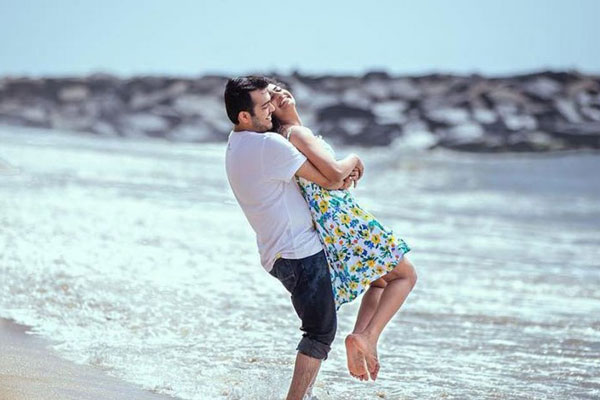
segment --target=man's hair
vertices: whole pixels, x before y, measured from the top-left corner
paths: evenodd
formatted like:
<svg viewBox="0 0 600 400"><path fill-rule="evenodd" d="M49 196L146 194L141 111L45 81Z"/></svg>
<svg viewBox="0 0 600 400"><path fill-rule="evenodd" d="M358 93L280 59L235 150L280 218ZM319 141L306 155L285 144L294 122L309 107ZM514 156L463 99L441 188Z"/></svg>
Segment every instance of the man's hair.
<svg viewBox="0 0 600 400"><path fill-rule="evenodd" d="M241 111L247 111L254 117L253 105L254 106L250 93L252 91L265 89L269 83L266 78L258 76L247 76L245 77L238 77L229 79L226 85L224 96L225 105L227 114L232 123L237 125L239 123L238 116Z"/></svg>

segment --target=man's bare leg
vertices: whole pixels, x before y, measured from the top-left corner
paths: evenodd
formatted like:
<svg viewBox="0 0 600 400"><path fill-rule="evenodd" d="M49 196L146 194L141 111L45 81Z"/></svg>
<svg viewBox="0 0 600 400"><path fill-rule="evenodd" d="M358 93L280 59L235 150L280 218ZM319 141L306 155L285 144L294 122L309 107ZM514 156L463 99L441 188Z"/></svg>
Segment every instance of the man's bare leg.
<svg viewBox="0 0 600 400"><path fill-rule="evenodd" d="M297 354L293 377L286 400L302 400L307 392L308 388L314 381L318 373L321 364L321 360L313 358L299 352Z"/></svg>
<svg viewBox="0 0 600 400"><path fill-rule="evenodd" d="M348 335L346 339L346 344L348 355L360 353L364 355L366 360L368 370L372 379L376 380L379 369L379 363L377 353L377 342L382 331L387 324L399 309L416 283L417 275L412 265L405 256L394 270L384 276L383 278L387 284L381 294L374 312L371 311L374 296L366 301L370 302L364 309L363 316L358 320L355 328L362 328L369 314L372 312L372 317L362 331Z"/></svg>
<svg viewBox="0 0 600 400"><path fill-rule="evenodd" d="M387 283L381 278L372 283L363 296L357 318L354 328L353 333L361 333L365 329L372 318L375 312L384 289ZM354 344L352 339L348 337L345 342L346 346L348 368L352 376L360 380L368 380L368 372L365 357Z"/></svg>
<svg viewBox="0 0 600 400"><path fill-rule="evenodd" d="M313 379L309 385L309 386L306 392L305 396L312 397L312 394L314 386L319 371L318 369L313 378ZM321 365L320 363L319 367L320 369L320 365Z"/></svg>

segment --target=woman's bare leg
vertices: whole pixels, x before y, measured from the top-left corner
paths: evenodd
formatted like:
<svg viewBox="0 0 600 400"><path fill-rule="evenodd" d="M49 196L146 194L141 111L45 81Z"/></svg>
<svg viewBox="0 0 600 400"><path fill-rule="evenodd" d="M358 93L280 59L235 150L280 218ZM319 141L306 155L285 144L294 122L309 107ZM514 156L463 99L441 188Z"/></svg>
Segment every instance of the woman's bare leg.
<svg viewBox="0 0 600 400"><path fill-rule="evenodd" d="M372 318L375 312L384 289L387 285L387 282L382 278L380 278L373 282L364 294L361 303L354 328L352 333L359 333L365 330Z"/></svg>
<svg viewBox="0 0 600 400"><path fill-rule="evenodd" d="M376 281L372 282L370 286L364 294L362 298L361 303L354 328L353 333L359 333L363 331L371 320L375 312L384 289L387 283L381 278ZM352 376L362 381L368 380L368 371L364 354L360 353L353 343L351 339L346 338L347 362L349 371Z"/></svg>
<svg viewBox="0 0 600 400"><path fill-rule="evenodd" d="M377 343L380 335L384 328L399 309L416 283L417 276L413 266L405 256L396 267L382 278L387 283L379 296L379 300L374 308L377 290L368 297L364 306L362 302L355 327L355 331L346 338L346 346L350 364L350 356L353 360L357 359L356 353L360 353L364 356L371 379L375 380L379 370L379 363L377 355Z"/></svg>

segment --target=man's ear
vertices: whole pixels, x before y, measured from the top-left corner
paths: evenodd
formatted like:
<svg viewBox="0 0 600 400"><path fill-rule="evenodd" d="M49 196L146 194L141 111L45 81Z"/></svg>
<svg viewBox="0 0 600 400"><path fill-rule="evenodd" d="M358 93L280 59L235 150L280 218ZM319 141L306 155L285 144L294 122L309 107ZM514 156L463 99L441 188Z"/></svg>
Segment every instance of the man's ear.
<svg viewBox="0 0 600 400"><path fill-rule="evenodd" d="M244 123L247 124L251 122L251 116L249 112L247 111L240 111L238 114L238 120L240 123Z"/></svg>

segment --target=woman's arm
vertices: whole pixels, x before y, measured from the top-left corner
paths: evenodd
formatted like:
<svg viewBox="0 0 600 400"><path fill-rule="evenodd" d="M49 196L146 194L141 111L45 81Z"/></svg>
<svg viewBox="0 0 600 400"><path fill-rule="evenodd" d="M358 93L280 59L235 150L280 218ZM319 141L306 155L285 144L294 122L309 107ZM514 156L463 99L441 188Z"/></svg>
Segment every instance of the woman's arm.
<svg viewBox="0 0 600 400"><path fill-rule="evenodd" d="M336 182L341 181L349 175L355 168L359 168L361 177L362 175L363 165L358 156L354 154L352 154L341 160L337 160L325 149L314 135L310 129L300 126L292 126L289 138L290 142L301 152L305 155L316 168L327 178L331 181Z"/></svg>
<svg viewBox="0 0 600 400"><path fill-rule="evenodd" d="M329 179L325 176L307 159L298 170L295 175L301 177L322 187L326 189L333 190L341 189L345 186L345 182L341 180L339 181L334 181Z"/></svg>

